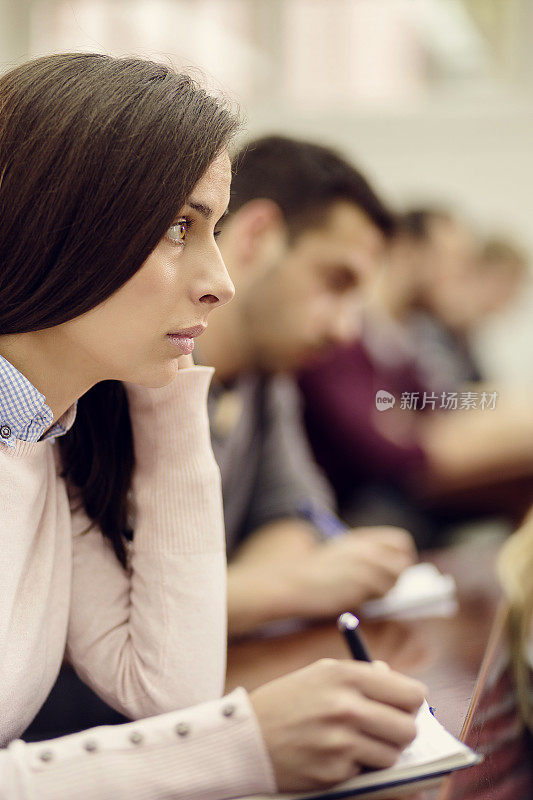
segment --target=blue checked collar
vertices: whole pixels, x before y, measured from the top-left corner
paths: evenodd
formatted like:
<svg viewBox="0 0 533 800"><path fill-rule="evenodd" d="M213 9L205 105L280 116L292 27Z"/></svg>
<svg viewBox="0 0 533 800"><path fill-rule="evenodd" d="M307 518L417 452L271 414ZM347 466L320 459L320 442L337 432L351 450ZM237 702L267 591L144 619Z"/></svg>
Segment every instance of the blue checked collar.
<svg viewBox="0 0 533 800"><path fill-rule="evenodd" d="M11 447L15 447L17 440L29 442L35 442L41 439L52 439L64 434L73 424L76 414L76 404L70 407L52 428L53 414L46 402L46 398L6 359L0 356L0 442L6 444ZM48 428L47 434L43 435Z"/></svg>

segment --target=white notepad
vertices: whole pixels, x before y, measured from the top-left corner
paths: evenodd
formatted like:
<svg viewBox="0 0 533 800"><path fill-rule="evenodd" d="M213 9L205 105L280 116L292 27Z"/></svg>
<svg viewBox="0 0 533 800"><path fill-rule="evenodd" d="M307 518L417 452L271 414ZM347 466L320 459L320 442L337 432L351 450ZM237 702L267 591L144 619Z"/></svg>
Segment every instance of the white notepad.
<svg viewBox="0 0 533 800"><path fill-rule="evenodd" d="M246 800L335 800L354 797L361 799L395 798L404 792L413 790L413 783L419 783L419 786L440 781L450 772L481 762L481 757L446 731L430 712L428 704L424 703L417 716L417 735L414 741L401 755L393 767L365 772L346 782L337 785L328 790L315 793L286 794L273 796L255 796Z"/></svg>

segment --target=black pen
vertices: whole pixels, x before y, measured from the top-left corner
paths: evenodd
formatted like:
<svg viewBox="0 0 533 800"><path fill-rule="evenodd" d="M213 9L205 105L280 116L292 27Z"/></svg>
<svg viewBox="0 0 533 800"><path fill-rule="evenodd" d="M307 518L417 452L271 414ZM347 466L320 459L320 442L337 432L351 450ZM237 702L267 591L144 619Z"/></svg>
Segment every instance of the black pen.
<svg viewBox="0 0 533 800"><path fill-rule="evenodd" d="M359 624L359 620L356 616L349 612L345 612L338 617L337 622L337 627L344 637L350 650L352 657L356 660L370 662L372 661L361 635L357 630ZM436 716L434 707L428 706L430 712L432 716Z"/></svg>
<svg viewBox="0 0 533 800"><path fill-rule="evenodd" d="M352 655L355 660L371 662L372 660L357 629L359 625L359 619L353 614L349 612L345 612L338 617L337 624L339 630L343 635Z"/></svg>

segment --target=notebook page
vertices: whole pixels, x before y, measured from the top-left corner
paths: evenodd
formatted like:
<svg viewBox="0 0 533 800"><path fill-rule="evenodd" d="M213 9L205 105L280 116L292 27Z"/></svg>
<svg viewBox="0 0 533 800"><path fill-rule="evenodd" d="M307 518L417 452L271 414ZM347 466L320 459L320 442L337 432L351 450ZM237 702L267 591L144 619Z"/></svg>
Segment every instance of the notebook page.
<svg viewBox="0 0 533 800"><path fill-rule="evenodd" d="M468 752L468 748L460 742L441 725L430 712L428 705L425 701L418 713L416 721L417 731L417 736L410 746L403 751L392 770L401 767L414 767L451 757L463 752Z"/></svg>

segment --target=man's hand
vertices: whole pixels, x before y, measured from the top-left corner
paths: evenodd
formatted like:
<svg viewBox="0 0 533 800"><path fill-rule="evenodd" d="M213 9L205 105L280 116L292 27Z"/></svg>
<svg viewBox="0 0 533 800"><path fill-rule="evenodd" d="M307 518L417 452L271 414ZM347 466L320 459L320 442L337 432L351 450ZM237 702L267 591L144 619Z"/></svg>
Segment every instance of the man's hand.
<svg viewBox="0 0 533 800"><path fill-rule="evenodd" d="M250 696L268 750L271 757L279 790L287 792L321 789L354 776L365 766L376 768L390 767L416 734L415 717L427 691L421 683L384 668L381 664L325 659L267 684L252 692Z"/></svg>
<svg viewBox="0 0 533 800"><path fill-rule="evenodd" d="M296 562L281 568L287 582L298 596L304 598L305 613L311 616L332 616L343 610L355 609L366 600L384 595L395 583L401 573L416 560L416 550L411 536L405 530L391 527L375 527L358 529L313 547L307 554Z"/></svg>
<svg viewBox="0 0 533 800"><path fill-rule="evenodd" d="M243 634L268 621L293 617L316 618L331 617L343 611L354 610L366 600L381 596L392 587L403 570L416 560L416 550L411 536L405 530L391 527L379 527L354 530L328 541L316 542L311 532L298 521L284 521L262 533L256 544L249 540L236 560L228 566L228 618L230 635Z"/></svg>

